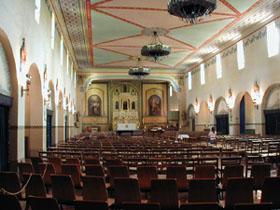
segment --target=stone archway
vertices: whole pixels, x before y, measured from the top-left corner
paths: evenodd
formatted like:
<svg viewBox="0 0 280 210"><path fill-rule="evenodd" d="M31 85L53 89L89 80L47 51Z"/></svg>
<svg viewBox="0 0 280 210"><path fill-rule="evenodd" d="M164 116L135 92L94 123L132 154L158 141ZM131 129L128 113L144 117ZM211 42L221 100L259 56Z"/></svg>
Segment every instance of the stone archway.
<svg viewBox="0 0 280 210"><path fill-rule="evenodd" d="M187 126L189 131L195 131L195 114L194 107L191 103L188 107L187 112Z"/></svg>
<svg viewBox="0 0 280 210"><path fill-rule="evenodd" d="M251 95L247 92L241 92L237 94L232 112L232 120L235 126L234 127L233 134L239 134L243 131L241 131L241 127L244 126L245 132L247 134L254 134L255 132L255 114L253 101ZM242 114L240 106L241 106L242 101L243 99L244 105L245 103L244 108L245 113L243 117L244 117L244 120L240 119Z"/></svg>
<svg viewBox="0 0 280 210"><path fill-rule="evenodd" d="M19 107L18 83L17 76L17 72L15 60L13 51L8 37L4 31L0 27L0 37L1 53L3 56L3 61L7 68L7 75L9 79L10 92L6 95L11 99L12 99L9 105L9 114L8 118L9 126L8 134L9 138L9 142L6 143L9 144L9 157L10 165L6 166L6 167L11 169L15 168L18 160L24 158L24 153L21 153L19 148L24 148L23 144L24 140L22 135L19 135L18 119ZM4 75L1 72L1 79L5 79Z"/></svg>
<svg viewBox="0 0 280 210"><path fill-rule="evenodd" d="M268 135L279 135L279 129L280 123L279 119L280 113L280 83L276 83L268 87L264 94L261 112L261 121L263 126L262 129L262 133Z"/></svg>
<svg viewBox="0 0 280 210"><path fill-rule="evenodd" d="M38 156L38 151L43 149L45 144L44 145L43 129L44 131L43 120L43 101L41 81L39 70L36 64L32 64L29 69L28 73L31 77L31 83L25 92L25 138L27 142L26 147L26 154L28 157L33 156Z"/></svg>
<svg viewBox="0 0 280 210"><path fill-rule="evenodd" d="M220 97L216 100L214 112L215 122L217 132L218 132L222 134L229 134L229 113L226 101L223 97Z"/></svg>
<svg viewBox="0 0 280 210"><path fill-rule="evenodd" d="M196 126L197 129L196 130L200 131L204 131L205 129L209 129L210 119L210 112L208 108L208 103L206 101L202 101L200 104L200 109L199 109L197 122L198 122Z"/></svg>
<svg viewBox="0 0 280 210"><path fill-rule="evenodd" d="M47 136L47 145L51 144L53 147L56 143L56 121L56 113L57 115L55 100L55 88L53 83L54 82L50 80L48 84L48 88L46 105L47 113L46 112L47 118L47 132L46 130ZM48 138L52 139L51 140L51 142L48 142Z"/></svg>
<svg viewBox="0 0 280 210"><path fill-rule="evenodd" d="M59 91L57 112L58 116L56 117L58 117L57 121L58 137L56 141L58 143L60 141L64 141L64 109L63 104L64 102L62 91Z"/></svg>

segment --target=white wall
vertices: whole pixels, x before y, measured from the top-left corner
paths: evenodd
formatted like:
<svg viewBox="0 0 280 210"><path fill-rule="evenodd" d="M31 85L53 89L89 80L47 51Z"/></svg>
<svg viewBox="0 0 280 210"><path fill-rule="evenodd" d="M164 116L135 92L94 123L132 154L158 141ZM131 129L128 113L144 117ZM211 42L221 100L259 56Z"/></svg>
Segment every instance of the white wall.
<svg viewBox="0 0 280 210"><path fill-rule="evenodd" d="M63 65L60 65L60 35L58 27L56 28L54 49L51 49L51 42L50 38L51 34L51 8L47 6L45 0L41 0L41 5L40 22L38 25L34 17L34 0L10 0L1 2L0 12L1 16L0 21L0 27L7 35L12 48L13 53L17 69L17 76L19 84L19 98L13 100L18 100L18 121L16 126L18 130L17 149L17 160L20 160L24 158L25 115L25 96L21 97L20 91L21 86L25 86L25 74L28 73L29 69L32 64L36 64L39 70L41 80L43 97L46 97L45 92L47 89L49 81L53 81L54 85L58 79L58 90L55 90L55 97L57 97L59 92L60 91L64 92L64 87L67 96L77 102L73 79L71 81L71 75L66 73L66 49L64 52L64 60ZM26 49L27 53L27 61L20 72L20 50L23 38L25 38ZM43 80L45 65L47 68L47 81ZM42 117L43 121L39 124L43 125L43 130L46 125L46 117ZM47 138L44 131L40 141L45 142ZM46 114L46 106L44 104L42 113ZM45 149L45 143L43 143L41 149ZM72 127L74 122L70 120ZM71 62L69 62L69 67L71 66ZM57 120L55 125L58 125Z"/></svg>
<svg viewBox="0 0 280 210"><path fill-rule="evenodd" d="M200 75L199 66L192 70L192 90L185 89L186 93L186 107L189 107L190 104L194 104L196 97L199 102L207 101L211 93L214 100L221 97L227 98L229 88L231 88L235 103L234 107L229 115L230 133L233 134L239 134L239 107L242 96L247 92L251 97L255 82L257 81L262 94L273 84L280 82L280 76L279 72L280 58L279 54L269 59L267 55L266 34L266 27L263 27L243 40L245 48L245 68L239 71L237 65L236 45L233 46L221 52L222 58L222 78L217 79L216 74L216 68L215 57L205 62L205 71L206 81L205 85L200 85ZM251 128L256 129L256 133L263 134L264 123L261 116L262 114L261 105L257 107L248 105L247 108L249 113L247 117L250 125L246 125L246 128ZM208 120L204 120L205 121L200 123L208 124ZM216 116L212 115L210 117L214 118ZM210 121L216 122L212 118Z"/></svg>

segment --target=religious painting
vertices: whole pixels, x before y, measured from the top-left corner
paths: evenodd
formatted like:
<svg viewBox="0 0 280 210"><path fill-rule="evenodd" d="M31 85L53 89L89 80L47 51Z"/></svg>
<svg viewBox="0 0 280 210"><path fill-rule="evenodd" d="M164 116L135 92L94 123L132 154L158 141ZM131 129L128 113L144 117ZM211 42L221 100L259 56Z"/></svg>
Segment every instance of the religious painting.
<svg viewBox="0 0 280 210"><path fill-rule="evenodd" d="M88 115L91 116L101 116L101 108L102 102L100 96L96 95L93 95L89 97L88 102Z"/></svg>
<svg viewBox="0 0 280 210"><path fill-rule="evenodd" d="M154 95L150 96L150 97L148 101L149 105L149 116L160 116L161 114L161 98L157 95Z"/></svg>

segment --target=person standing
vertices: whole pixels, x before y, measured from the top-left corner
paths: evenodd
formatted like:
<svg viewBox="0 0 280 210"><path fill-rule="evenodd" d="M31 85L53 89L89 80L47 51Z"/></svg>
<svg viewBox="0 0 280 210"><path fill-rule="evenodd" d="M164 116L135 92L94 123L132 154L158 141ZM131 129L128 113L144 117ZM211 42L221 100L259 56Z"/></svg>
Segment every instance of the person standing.
<svg viewBox="0 0 280 210"><path fill-rule="evenodd" d="M215 144L216 142L216 136L217 134L215 130L215 127L212 127L210 132L209 132L208 136L210 139L210 144Z"/></svg>

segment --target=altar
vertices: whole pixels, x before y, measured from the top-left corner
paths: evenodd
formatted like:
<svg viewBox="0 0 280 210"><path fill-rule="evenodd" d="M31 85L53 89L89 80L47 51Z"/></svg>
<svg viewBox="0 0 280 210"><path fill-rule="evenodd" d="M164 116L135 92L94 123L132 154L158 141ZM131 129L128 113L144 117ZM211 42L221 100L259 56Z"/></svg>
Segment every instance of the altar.
<svg viewBox="0 0 280 210"><path fill-rule="evenodd" d="M137 124L135 123L118 123L117 126L117 130L137 130Z"/></svg>
<svg viewBox="0 0 280 210"><path fill-rule="evenodd" d="M137 129L137 124L135 123L118 123L117 126L117 131L116 131L119 136L122 133L130 132L131 135L133 135L133 131L136 131Z"/></svg>

